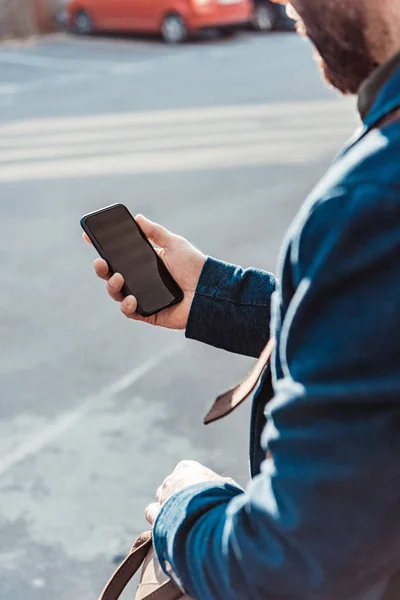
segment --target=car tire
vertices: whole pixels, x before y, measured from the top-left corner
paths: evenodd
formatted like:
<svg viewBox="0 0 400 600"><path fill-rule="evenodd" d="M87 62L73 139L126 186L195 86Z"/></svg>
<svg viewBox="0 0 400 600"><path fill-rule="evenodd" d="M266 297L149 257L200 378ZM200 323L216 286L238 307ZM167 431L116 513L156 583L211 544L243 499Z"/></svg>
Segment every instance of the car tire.
<svg viewBox="0 0 400 600"><path fill-rule="evenodd" d="M275 26L275 18L271 8L266 5L262 3L257 3L255 6L252 21L253 28L257 31L264 32L269 32L273 30Z"/></svg>
<svg viewBox="0 0 400 600"><path fill-rule="evenodd" d="M75 14L72 27L73 32L78 35L91 35L94 31L94 25L93 20L90 14L85 10L78 10Z"/></svg>
<svg viewBox="0 0 400 600"><path fill-rule="evenodd" d="M188 32L187 28L183 19L179 14L175 13L168 13L164 18L161 27L161 34L164 41L167 44L173 45L180 44L186 41L188 37Z"/></svg>

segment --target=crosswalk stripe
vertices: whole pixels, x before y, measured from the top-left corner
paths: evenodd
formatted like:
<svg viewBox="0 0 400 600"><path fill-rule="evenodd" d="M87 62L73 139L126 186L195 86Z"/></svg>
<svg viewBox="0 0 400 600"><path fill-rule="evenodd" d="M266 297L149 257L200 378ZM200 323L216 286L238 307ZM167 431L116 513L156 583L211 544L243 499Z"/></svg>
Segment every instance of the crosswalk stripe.
<svg viewBox="0 0 400 600"><path fill-rule="evenodd" d="M239 167L245 165L303 164L335 151L336 147L348 137L355 123L346 103L327 101L247 106L232 106L110 115L98 115L94 117L36 120L5 125L0 131L0 182L97 177L139 173L174 172L191 170Z"/></svg>
<svg viewBox="0 0 400 600"><path fill-rule="evenodd" d="M74 59L44 56L37 54L30 54L17 52L3 51L0 55L0 64L7 64L33 67L53 71L63 69L75 71L78 69L102 70L106 69L119 71L121 65L121 61L111 60L86 60L78 57Z"/></svg>
<svg viewBox="0 0 400 600"><path fill-rule="evenodd" d="M170 139L168 137L153 139L112 140L102 144L77 144L41 147L40 143L34 148L0 149L0 164L5 162L34 160L40 158L51 159L74 156L86 156L102 154L110 154L133 153L184 148L201 148L214 145L248 144L259 143L279 145L280 149L287 146L289 153L292 145L307 144L310 140L309 132L304 131L273 131L233 132L210 134L193 134L189 136L181 136ZM314 133L312 140L315 149L332 145L328 141L330 135L338 135L338 130L331 129ZM342 135L345 137L345 130Z"/></svg>
<svg viewBox="0 0 400 600"><path fill-rule="evenodd" d="M215 135L223 137L227 135L236 136L253 133L259 135L278 135L283 139L301 136L309 137L310 124L303 121L297 125L292 122L286 122L285 125L260 122L253 120L246 122L231 122L212 124L197 124L177 126L113 129L108 130L71 133L54 134L11 137L0 138L0 150L22 149L37 148L52 147L61 145L66 146L80 144L90 144L94 142L106 144L126 141L137 142L164 139L176 139L195 138L200 135ZM345 123L330 121L328 125L315 131L315 135L333 135L343 132L348 132L349 128Z"/></svg>
<svg viewBox="0 0 400 600"><path fill-rule="evenodd" d="M81 143L104 142L111 142L117 140L137 140L170 137L179 137L192 136L199 132L222 134L229 132L235 133L260 130L260 122L256 120L251 120L243 122L230 120L221 123L201 124L197 123L149 126L137 127L103 128L97 130L64 132L60 133L56 131L42 135L33 134L12 136L5 136L0 138L0 148L21 148L65 145Z"/></svg>
<svg viewBox="0 0 400 600"><path fill-rule="evenodd" d="M86 116L36 119L5 124L0 126L0 135L15 134L42 133L50 131L63 131L97 129L103 127L117 127L133 125L149 125L172 123L186 123L204 121L215 121L231 119L245 119L257 117L290 117L296 115L298 119L302 118L307 115L312 118L321 117L328 122L331 117L338 113L343 112L343 107L350 104L348 100L322 101L287 103L277 103L254 105L224 106L200 108L176 109L169 110Z"/></svg>
<svg viewBox="0 0 400 600"><path fill-rule="evenodd" d="M23 181L31 180L72 179L82 177L99 177L124 174L196 170L207 169L240 167L246 165L291 164L304 164L316 158L315 146L313 142L304 142L290 145L290 154L287 146L266 148L265 142L257 144L245 145L234 148L230 146L221 146L213 148L199 149L187 149L178 151L141 153L129 153L121 155L100 156L84 158L68 159L61 161L48 161L8 165L0 169L0 182ZM330 150L331 146L327 141L325 147L319 148L326 152Z"/></svg>

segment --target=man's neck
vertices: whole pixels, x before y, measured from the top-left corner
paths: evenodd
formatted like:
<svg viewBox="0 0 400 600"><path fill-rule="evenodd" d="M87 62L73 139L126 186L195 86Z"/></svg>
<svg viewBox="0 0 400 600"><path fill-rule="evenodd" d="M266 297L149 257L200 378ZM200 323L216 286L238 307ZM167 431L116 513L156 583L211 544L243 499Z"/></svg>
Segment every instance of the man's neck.
<svg viewBox="0 0 400 600"><path fill-rule="evenodd" d="M360 88L358 98L358 108L362 119L365 120L374 103L379 93L389 80L400 67L400 51L392 56L386 61L378 67L362 85Z"/></svg>

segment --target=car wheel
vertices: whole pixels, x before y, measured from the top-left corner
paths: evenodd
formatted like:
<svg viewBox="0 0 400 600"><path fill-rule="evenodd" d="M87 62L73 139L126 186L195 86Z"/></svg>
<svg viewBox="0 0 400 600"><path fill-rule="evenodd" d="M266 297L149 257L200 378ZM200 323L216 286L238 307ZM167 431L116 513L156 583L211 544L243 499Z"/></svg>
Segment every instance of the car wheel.
<svg viewBox="0 0 400 600"><path fill-rule="evenodd" d="M75 17L73 23L73 32L80 35L91 35L94 31L94 24L92 19L90 15L87 11L83 10L76 11Z"/></svg>
<svg viewBox="0 0 400 600"><path fill-rule="evenodd" d="M177 44L182 43L186 40L188 36L188 32L186 26L182 17L176 13L170 13L164 17L161 28L161 32L164 42L168 44Z"/></svg>
<svg viewBox="0 0 400 600"><path fill-rule="evenodd" d="M267 32L274 30L274 16L270 8L263 4L256 4L254 11L253 17L252 21L253 27L256 31Z"/></svg>

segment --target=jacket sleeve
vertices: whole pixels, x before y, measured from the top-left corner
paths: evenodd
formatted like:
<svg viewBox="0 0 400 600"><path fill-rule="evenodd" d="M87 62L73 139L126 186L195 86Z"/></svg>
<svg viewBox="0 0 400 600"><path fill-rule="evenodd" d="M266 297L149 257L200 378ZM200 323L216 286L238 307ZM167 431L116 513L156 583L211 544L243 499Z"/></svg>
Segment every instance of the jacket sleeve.
<svg viewBox="0 0 400 600"><path fill-rule="evenodd" d="M244 269L208 257L199 281L189 317L186 333L186 337L236 353L256 357L260 355L269 338L270 313L271 297L276 285L275 279L272 274L254 269Z"/></svg>
<svg viewBox="0 0 400 600"><path fill-rule="evenodd" d="M273 458L265 461L261 473L250 484L245 494L232 487L209 485L184 490L167 502L155 524L154 536L157 553L162 564L168 561L191 597L197 600L342 600L346 598L380 598L387 574L399 568L400 499L400 190L382 190L375 186L362 185L353 190L337 190L337 195L321 203L307 219L299 237L292 249L296 292L287 312L280 339L280 354L285 375L275 385L275 398L268 406L269 420L263 435L263 447L271 451Z"/></svg>

